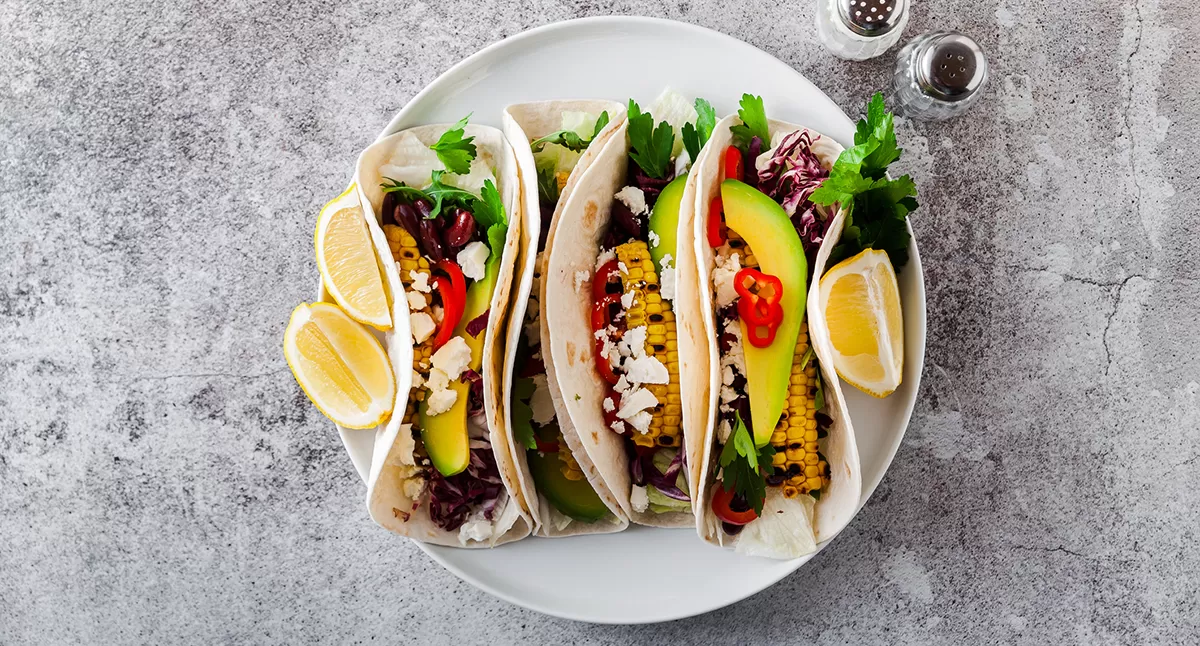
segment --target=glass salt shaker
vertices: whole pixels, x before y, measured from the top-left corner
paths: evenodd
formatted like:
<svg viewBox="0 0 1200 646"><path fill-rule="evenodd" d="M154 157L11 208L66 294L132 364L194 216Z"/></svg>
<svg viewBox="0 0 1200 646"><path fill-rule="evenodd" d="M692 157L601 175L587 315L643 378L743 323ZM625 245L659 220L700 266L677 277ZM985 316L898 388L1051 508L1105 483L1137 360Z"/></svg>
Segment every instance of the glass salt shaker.
<svg viewBox="0 0 1200 646"><path fill-rule="evenodd" d="M866 60L878 56L897 43L908 21L908 0L818 0L816 19L817 32L822 42L834 55L847 60Z"/></svg>
<svg viewBox="0 0 1200 646"><path fill-rule="evenodd" d="M897 113L910 118L928 120L942 120L961 115L977 100L986 82L988 74L986 58L975 40L956 32L933 32L919 36L903 48L898 54L893 77Z"/></svg>

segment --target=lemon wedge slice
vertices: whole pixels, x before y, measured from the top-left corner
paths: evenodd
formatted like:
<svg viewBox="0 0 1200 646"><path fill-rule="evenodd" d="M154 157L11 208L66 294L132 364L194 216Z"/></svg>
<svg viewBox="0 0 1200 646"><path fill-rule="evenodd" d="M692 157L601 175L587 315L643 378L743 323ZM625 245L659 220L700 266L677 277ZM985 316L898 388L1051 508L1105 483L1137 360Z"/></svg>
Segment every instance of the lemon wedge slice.
<svg viewBox="0 0 1200 646"><path fill-rule="evenodd" d="M346 428L372 428L383 422L392 413L396 392L396 384L389 359L380 341L362 325L349 317L341 308L329 303L300 304L293 312L285 332L284 354L295 378L315 406L332 421Z"/></svg>
<svg viewBox="0 0 1200 646"><path fill-rule="evenodd" d="M349 189L324 206L319 216L315 236L315 244L317 264L324 284L329 293L350 317L357 321L381 330L392 328L389 304L378 259L355 187L352 183Z"/></svg>
<svg viewBox="0 0 1200 646"><path fill-rule="evenodd" d="M882 398L894 392L902 382L904 350L902 309L896 274L886 252L869 249L836 265L821 278L819 285L821 302L834 352L834 365L838 374L846 381L865 393Z"/></svg>

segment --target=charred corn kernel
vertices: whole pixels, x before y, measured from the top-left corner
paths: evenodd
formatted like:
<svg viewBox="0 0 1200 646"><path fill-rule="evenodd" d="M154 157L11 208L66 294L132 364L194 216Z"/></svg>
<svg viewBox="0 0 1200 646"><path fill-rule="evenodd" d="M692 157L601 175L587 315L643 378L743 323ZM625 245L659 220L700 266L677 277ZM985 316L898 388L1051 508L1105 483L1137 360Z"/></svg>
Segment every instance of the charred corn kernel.
<svg viewBox="0 0 1200 646"><path fill-rule="evenodd" d="M782 486L783 494L786 498L794 498L799 494L799 490L796 487L788 485Z"/></svg>
<svg viewBox="0 0 1200 646"><path fill-rule="evenodd" d="M793 362L788 388L787 409L777 425L770 441L776 450L774 466L782 468L790 476L784 488L785 496L789 487L796 492L793 496L814 490L812 476L816 474L818 483L823 469L819 466L816 440L815 399L817 384L817 374L814 357L806 366L800 365L808 350L807 320L802 325L793 353Z"/></svg>
<svg viewBox="0 0 1200 646"><path fill-rule="evenodd" d="M726 229L729 247L739 253L740 259L740 264L744 267L758 267L758 262L753 252L746 241L735 231L731 229Z"/></svg>
<svg viewBox="0 0 1200 646"><path fill-rule="evenodd" d="M384 230L393 258L397 263L402 284L406 290L410 289L413 282L412 271L429 276L430 268L428 260L420 254L415 238L404 228L394 225L384 225ZM433 336L424 342L414 346L413 369L423 376L427 376L431 366L431 357L433 353ZM404 421L409 424L416 403L424 399L425 389L419 388L413 392L406 410ZM428 302L425 307L418 311L432 315Z"/></svg>
<svg viewBox="0 0 1200 646"><path fill-rule="evenodd" d="M632 438L636 445L672 447L680 446L682 414L678 365L678 341L675 318L670 303L662 298L657 274L646 243L635 241L618 246L615 251L621 268L622 289L625 294L632 294L632 301L625 314L627 328L646 327L645 351L647 355L656 358L666 366L669 374L669 384L651 384L645 386L660 402L653 410L648 432L644 434L633 431Z"/></svg>
<svg viewBox="0 0 1200 646"><path fill-rule="evenodd" d="M565 170L557 172L555 176L559 191L561 192L565 187L568 180L570 176L570 171Z"/></svg>
<svg viewBox="0 0 1200 646"><path fill-rule="evenodd" d="M578 463L560 434L559 439L559 447L558 457L562 464L560 469L566 479L574 481L582 480L584 475Z"/></svg>

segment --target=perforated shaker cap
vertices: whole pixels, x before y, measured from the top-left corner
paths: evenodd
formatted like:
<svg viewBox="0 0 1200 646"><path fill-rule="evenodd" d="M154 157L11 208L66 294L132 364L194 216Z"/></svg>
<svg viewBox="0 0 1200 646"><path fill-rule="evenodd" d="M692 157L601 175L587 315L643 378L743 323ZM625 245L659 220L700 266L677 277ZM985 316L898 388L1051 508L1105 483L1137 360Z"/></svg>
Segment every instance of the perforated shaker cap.
<svg viewBox="0 0 1200 646"><path fill-rule="evenodd" d="M955 32L944 32L930 37L917 61L916 76L927 94L946 101L960 101L972 95L981 88L987 78L987 61L981 49L973 39Z"/></svg>
<svg viewBox="0 0 1200 646"><path fill-rule="evenodd" d="M861 35L872 37L881 36L888 33L901 23L901 19L908 10L908 0L836 0L840 16L850 30Z"/></svg>

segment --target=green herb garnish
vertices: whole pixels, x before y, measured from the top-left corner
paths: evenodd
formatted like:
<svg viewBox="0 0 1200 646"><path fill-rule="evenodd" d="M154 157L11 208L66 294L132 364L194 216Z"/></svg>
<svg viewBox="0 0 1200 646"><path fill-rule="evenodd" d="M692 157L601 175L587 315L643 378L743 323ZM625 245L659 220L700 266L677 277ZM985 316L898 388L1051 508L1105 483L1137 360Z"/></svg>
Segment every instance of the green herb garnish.
<svg viewBox="0 0 1200 646"><path fill-rule="evenodd" d="M440 216L446 208L453 206L463 208L470 212L479 226L486 230L489 246L495 258L499 258L502 252L507 232L507 220L501 196L492 180L485 180L479 197L465 190L442 183L443 171L432 171L432 180L430 186L422 190L411 187L386 177L380 187L384 193L398 193L411 203L419 199L428 201L433 206L427 219L434 219Z"/></svg>
<svg viewBox="0 0 1200 646"><path fill-rule="evenodd" d="M718 461L722 469L722 485L724 489L742 495L750 506L754 508L756 514L761 514L766 492L766 470L771 467L775 450L769 443L761 449L757 449L752 438L739 413L735 413L736 428L724 446Z"/></svg>
<svg viewBox="0 0 1200 646"><path fill-rule="evenodd" d="M694 104L698 116L695 125L686 122L682 128L682 140L691 160L695 162L702 148L711 136L717 119L715 111L707 100L700 98L696 98Z"/></svg>
<svg viewBox="0 0 1200 646"><path fill-rule="evenodd" d="M628 111L630 146L629 156L649 178L660 179L667 177L674 141L674 130L665 120L655 127L653 117L650 113L643 113L637 103L630 99Z"/></svg>
<svg viewBox="0 0 1200 646"><path fill-rule="evenodd" d="M754 136L759 137L764 148L770 145L769 127L762 98L748 94L743 95L739 105L738 115L742 123L731 127L734 145L743 150L749 147Z"/></svg>
<svg viewBox="0 0 1200 646"><path fill-rule="evenodd" d="M473 143L474 136L464 138L465 128L471 115L470 114L460 120L444 133L440 137L437 142L430 146L444 166L448 172L455 174L465 174L469 172L471 162L475 159L477 151L476 147Z"/></svg>
<svg viewBox="0 0 1200 646"><path fill-rule="evenodd" d="M526 449L536 449L536 440L532 423L532 411L530 402L535 390L535 385L531 376L514 379L512 387L511 414L511 422L514 435Z"/></svg>
<svg viewBox="0 0 1200 646"><path fill-rule="evenodd" d="M553 168L537 168L537 179L539 199L542 204L557 204L560 194L556 174Z"/></svg>
<svg viewBox="0 0 1200 646"><path fill-rule="evenodd" d="M829 206L840 204L847 209L847 217L839 244L832 250L829 260L830 265L870 248L886 251L896 269L902 268L908 261L909 234L905 222L907 215L918 207L915 183L909 175L889 180L886 175L888 165L900 158L903 149L897 148L893 124L893 115L885 110L882 94L877 92L868 103L866 118L857 123L855 146L842 152L827 178L809 199L815 204Z"/></svg>
<svg viewBox="0 0 1200 646"><path fill-rule="evenodd" d="M591 137L584 139L576 132L572 130L563 130L557 131L531 142L531 150L535 153L542 152L546 144L554 144L562 146L574 152L580 152L586 149L604 127L608 124L610 119L607 111L603 111L598 117Z"/></svg>

